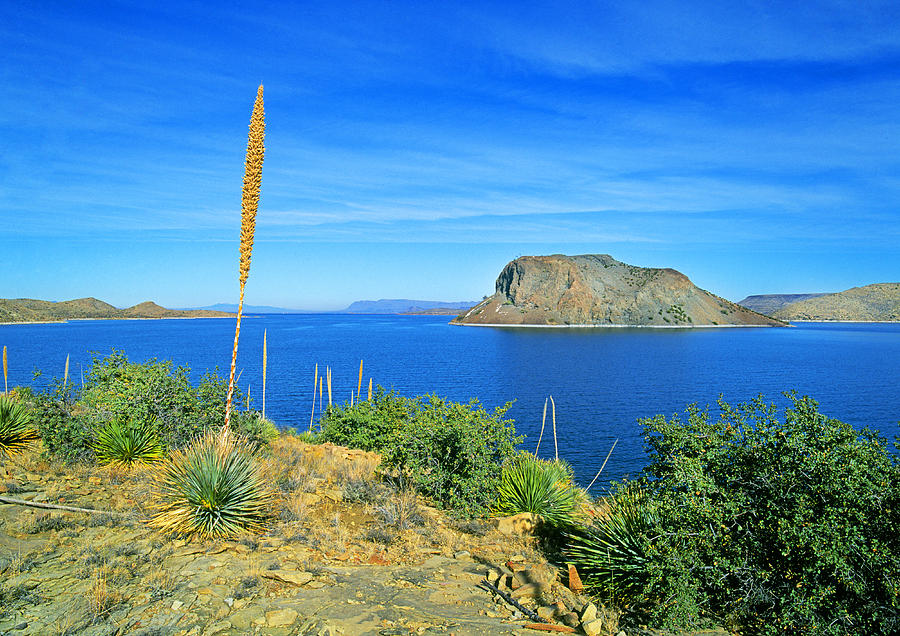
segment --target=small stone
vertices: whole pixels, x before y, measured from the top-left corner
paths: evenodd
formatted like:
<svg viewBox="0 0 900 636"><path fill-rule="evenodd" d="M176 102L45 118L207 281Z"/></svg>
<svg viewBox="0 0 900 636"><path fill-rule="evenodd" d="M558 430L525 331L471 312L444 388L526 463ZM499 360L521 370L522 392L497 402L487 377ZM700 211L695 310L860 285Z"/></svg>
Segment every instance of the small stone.
<svg viewBox="0 0 900 636"><path fill-rule="evenodd" d="M593 603L588 603L581 614L580 618L583 623L588 623L594 621L597 617L597 613L598 611L596 605Z"/></svg>
<svg viewBox="0 0 900 636"><path fill-rule="evenodd" d="M292 609L286 608L282 608L266 612L266 622L268 626L275 627L291 625L295 621L299 613Z"/></svg>
<svg viewBox="0 0 900 636"><path fill-rule="evenodd" d="M211 636L230 629L232 625L230 621L225 620L213 624L208 627L205 633L207 636Z"/></svg>
<svg viewBox="0 0 900 636"><path fill-rule="evenodd" d="M556 613L556 609L551 606L543 606L538 608L536 613L543 619L549 621L555 617Z"/></svg>
<svg viewBox="0 0 900 636"><path fill-rule="evenodd" d="M263 577L298 586L302 586L311 581L314 577L311 573L303 571L277 570L269 570L262 573Z"/></svg>
<svg viewBox="0 0 900 636"><path fill-rule="evenodd" d="M568 565L568 587L573 593L579 594L584 591L583 583L574 565Z"/></svg>
<svg viewBox="0 0 900 636"><path fill-rule="evenodd" d="M545 584L535 583L529 583L519 587L511 593L511 597L518 599L518 598L537 597L548 591L549 587Z"/></svg>
<svg viewBox="0 0 900 636"><path fill-rule="evenodd" d="M173 611L177 611L181 609L184 605L183 601L176 600L172 602L171 608Z"/></svg>
<svg viewBox="0 0 900 636"><path fill-rule="evenodd" d="M462 550L454 553L454 558L458 560L465 560L470 561L472 560L471 553L466 550Z"/></svg>
<svg viewBox="0 0 900 636"><path fill-rule="evenodd" d="M578 615L574 612L569 612L560 616L560 620L563 624L574 628L578 626L580 622Z"/></svg>
<svg viewBox="0 0 900 636"><path fill-rule="evenodd" d="M598 618L589 622L583 622L581 627L587 636L598 636L603 633L603 628L604 620Z"/></svg>
<svg viewBox="0 0 900 636"><path fill-rule="evenodd" d="M29 626L27 622L23 622L18 624L13 627L13 630L20 631L25 629Z"/></svg>
<svg viewBox="0 0 900 636"><path fill-rule="evenodd" d="M233 597L224 597L223 601L229 608L233 607L235 600Z"/></svg>

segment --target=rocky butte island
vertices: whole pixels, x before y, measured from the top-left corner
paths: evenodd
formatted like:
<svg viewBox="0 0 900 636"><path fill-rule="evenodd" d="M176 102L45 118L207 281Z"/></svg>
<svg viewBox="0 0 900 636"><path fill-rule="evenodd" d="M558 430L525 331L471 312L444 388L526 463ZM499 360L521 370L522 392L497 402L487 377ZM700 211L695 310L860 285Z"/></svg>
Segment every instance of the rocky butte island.
<svg viewBox="0 0 900 636"><path fill-rule="evenodd" d="M683 274L673 269L643 268L620 262L606 254L569 256L561 255L520 257L507 264L497 278L494 294L455 318L450 324L469 325L530 326L636 326L661 327L738 326L788 326L784 322L745 308L697 287Z"/></svg>

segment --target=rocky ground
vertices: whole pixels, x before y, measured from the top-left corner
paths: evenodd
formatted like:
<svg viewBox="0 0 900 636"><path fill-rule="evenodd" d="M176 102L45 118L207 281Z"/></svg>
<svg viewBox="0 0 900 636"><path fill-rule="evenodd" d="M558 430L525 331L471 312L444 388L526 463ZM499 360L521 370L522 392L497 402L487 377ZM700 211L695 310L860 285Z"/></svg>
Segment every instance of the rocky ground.
<svg viewBox="0 0 900 636"><path fill-rule="evenodd" d="M126 472L49 465L34 456L0 467L0 496L30 501L106 510L106 514L77 513L0 503L0 634L224 634L401 635L410 634L510 634L539 629L594 634L620 634L616 615L590 602L567 577L565 571L548 563L535 548L534 540L519 533L529 519L515 518L502 522L458 521L428 506L400 485L389 486L374 476L377 456L330 446L310 446L278 439L265 466L274 488L273 521L266 533L230 541L187 541L163 536L145 526L151 483L146 470ZM499 595L482 581L496 585Z"/></svg>

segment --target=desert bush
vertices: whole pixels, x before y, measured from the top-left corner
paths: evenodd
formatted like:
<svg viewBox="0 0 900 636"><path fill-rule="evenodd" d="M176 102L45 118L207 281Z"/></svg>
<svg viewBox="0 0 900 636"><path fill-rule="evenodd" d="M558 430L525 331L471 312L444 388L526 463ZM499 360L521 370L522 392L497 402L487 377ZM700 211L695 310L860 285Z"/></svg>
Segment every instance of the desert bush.
<svg viewBox="0 0 900 636"><path fill-rule="evenodd" d="M511 402L488 413L476 399L466 404L450 402L433 395L411 398L402 397L378 387L372 400L329 409L321 420L318 440L379 452L385 468L402 472L416 489L442 506L469 515L486 512L496 493L502 465L512 457L521 438L515 435L514 422L503 418Z"/></svg>
<svg viewBox="0 0 900 636"><path fill-rule="evenodd" d="M43 391L36 393L29 392L23 397L32 407L35 421L48 454L68 462L95 460L96 440L116 420L141 424L142 430L155 436L163 450L182 448L206 431L219 429L224 424L227 383L215 370L202 376L195 388L190 381L190 371L186 366L174 367L170 361L162 362L152 359L142 363L130 362L122 351L114 351L103 359L96 355L81 390L57 380ZM273 425L253 410L233 414L233 429L255 447L267 444L277 433Z"/></svg>
<svg viewBox="0 0 900 636"><path fill-rule="evenodd" d="M213 432L208 432L186 448L175 452L158 470L156 477L156 490L151 525L167 533L215 538L235 537L243 532L262 529L270 499L270 494L263 481L246 442L236 438L233 434L224 438Z"/></svg>
<svg viewBox="0 0 900 636"><path fill-rule="evenodd" d="M0 396L0 453L4 453L8 457L19 454L34 444L38 438L38 432L31 427L32 415L27 404L23 403L5 394Z"/></svg>
<svg viewBox="0 0 900 636"><path fill-rule="evenodd" d="M560 528L574 525L581 515L581 505L587 502L583 491L574 484L572 467L563 460L542 460L529 453L522 453L503 466L496 501L493 506L493 512L500 515L510 515L527 512L539 515L552 527Z"/></svg>
<svg viewBox="0 0 900 636"><path fill-rule="evenodd" d="M790 404L780 421L775 407L759 398L735 408L720 400L719 418L691 406L684 420L659 416L642 421L650 461L641 480L656 519L645 536L646 582L640 595L647 603L649 620L663 626L691 627L712 620L749 633L893 634L900 630L900 464L877 433L856 428L820 413L816 401L789 393Z"/></svg>

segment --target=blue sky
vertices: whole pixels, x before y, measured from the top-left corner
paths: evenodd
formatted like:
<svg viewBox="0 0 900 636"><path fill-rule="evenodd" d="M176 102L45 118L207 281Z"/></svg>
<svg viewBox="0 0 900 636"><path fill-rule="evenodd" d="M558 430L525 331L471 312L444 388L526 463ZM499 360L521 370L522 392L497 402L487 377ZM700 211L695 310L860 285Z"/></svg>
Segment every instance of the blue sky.
<svg viewBox="0 0 900 636"><path fill-rule="evenodd" d="M255 248L245 302L318 310L344 307L353 300L401 297L468 301L489 293L503 264L522 254L605 253L635 265L675 267L706 289L736 301L749 294L833 291L875 282L900 281L900 3L892 2L443 2L36 2L0 4L0 208L0 296L60 300L92 295L122 307L150 299L170 307L236 302L240 192L247 126L257 84L265 84L267 147Z"/></svg>

